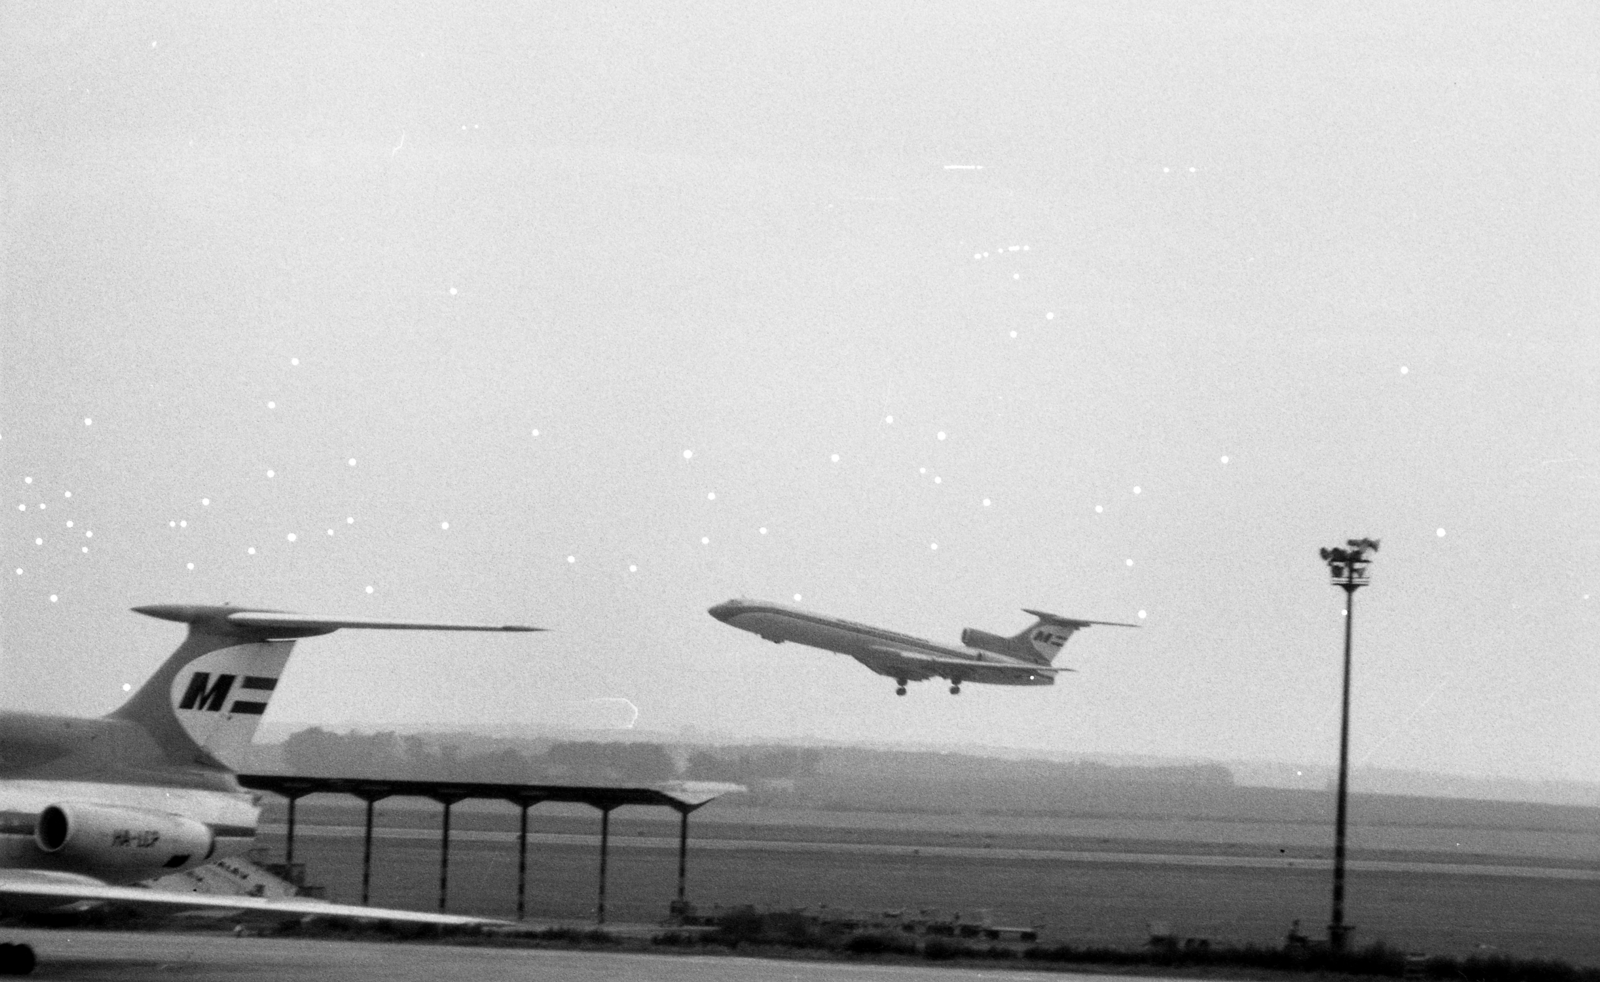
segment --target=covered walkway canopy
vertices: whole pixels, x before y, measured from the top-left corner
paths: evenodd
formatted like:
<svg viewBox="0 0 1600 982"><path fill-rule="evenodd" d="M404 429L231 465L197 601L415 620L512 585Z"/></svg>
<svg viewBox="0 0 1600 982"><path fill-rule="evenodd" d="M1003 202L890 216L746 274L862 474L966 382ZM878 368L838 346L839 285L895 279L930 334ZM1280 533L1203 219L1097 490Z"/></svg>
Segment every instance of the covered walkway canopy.
<svg viewBox="0 0 1600 982"><path fill-rule="evenodd" d="M443 807L438 907L444 912L447 900L451 808L457 802L469 799L503 800L519 807L517 917L521 921L525 913L527 816L529 808L543 802L579 803L597 808L601 815L598 923L605 922L606 872L610 811L626 805L665 806L677 811L680 817L677 899L685 902L688 814L726 793L745 790L739 785L710 782L681 782L655 787L620 787L315 777L288 775L239 774L239 783L246 788L278 794L288 800L286 863L293 863L297 799L319 793L348 794L366 803L361 903L369 903L374 805L389 797L422 797L439 802Z"/></svg>

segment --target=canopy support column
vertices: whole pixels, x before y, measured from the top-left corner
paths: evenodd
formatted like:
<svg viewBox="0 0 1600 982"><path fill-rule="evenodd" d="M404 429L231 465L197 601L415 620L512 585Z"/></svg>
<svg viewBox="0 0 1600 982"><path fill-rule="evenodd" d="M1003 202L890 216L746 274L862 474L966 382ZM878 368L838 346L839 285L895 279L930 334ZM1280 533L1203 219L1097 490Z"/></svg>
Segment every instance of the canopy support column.
<svg viewBox="0 0 1600 982"><path fill-rule="evenodd" d="M519 808L517 887L517 921L523 920L526 915L526 890L528 813L531 807L545 800L545 795L526 791L514 791L505 796L508 801Z"/></svg>
<svg viewBox="0 0 1600 982"><path fill-rule="evenodd" d="M285 861L285 866L291 868L294 861L294 846L296 826L296 806L299 795L286 794L287 802L287 823Z"/></svg>
<svg viewBox="0 0 1600 982"><path fill-rule="evenodd" d="M438 908L441 913L445 912L447 903L449 850L450 843L451 813L454 804L471 795L449 790L438 790L428 796L443 806L442 818Z"/></svg>
<svg viewBox="0 0 1600 982"><path fill-rule="evenodd" d="M370 888L374 819L374 811L376 802L390 796L386 793L353 791L365 804L361 894L361 904L365 906L370 904Z"/></svg>
<svg viewBox="0 0 1600 982"><path fill-rule="evenodd" d="M441 846L438 907L440 912L445 912L447 903L448 875L448 869L450 834L450 823L452 802L444 800L441 833Z"/></svg>
<svg viewBox="0 0 1600 982"><path fill-rule="evenodd" d="M516 919L521 922L525 917L527 841L527 823L530 804L525 801L519 804L520 810L518 841L517 909Z"/></svg>
<svg viewBox="0 0 1600 982"><path fill-rule="evenodd" d="M365 801L365 813L361 900L363 906L369 905L370 897L370 880L375 800L368 797Z"/></svg>
<svg viewBox="0 0 1600 982"><path fill-rule="evenodd" d="M597 924L604 924L606 916L606 882L609 827L609 816L613 806L598 806L602 813L599 873Z"/></svg>
<svg viewBox="0 0 1600 982"><path fill-rule="evenodd" d="M688 830L689 810L683 808L680 812L680 829L678 859L677 900L681 908L686 899L687 840Z"/></svg>

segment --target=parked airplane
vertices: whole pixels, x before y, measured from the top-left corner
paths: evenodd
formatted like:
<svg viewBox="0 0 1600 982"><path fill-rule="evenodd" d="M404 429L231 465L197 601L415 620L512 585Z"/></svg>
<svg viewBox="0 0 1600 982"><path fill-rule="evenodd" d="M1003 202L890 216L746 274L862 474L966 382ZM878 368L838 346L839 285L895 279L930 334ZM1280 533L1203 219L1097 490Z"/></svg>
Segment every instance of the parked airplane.
<svg viewBox="0 0 1600 982"><path fill-rule="evenodd" d="M1037 619L1030 627L1009 638L970 628L963 630L960 647L925 640L772 602L734 599L712 607L707 611L716 619L779 644L788 641L849 655L873 671L897 680L896 695L905 696L908 682L940 677L950 680L950 693L959 694L962 682L1010 685L1054 685L1056 674L1074 670L1054 667L1051 662L1076 630L1095 624L1134 627L1139 625L1069 618L1034 610L1024 610Z"/></svg>
<svg viewBox="0 0 1600 982"><path fill-rule="evenodd" d="M347 628L412 630L539 631L534 627L412 622L313 616L221 606L158 605L135 608L138 613L189 625L186 640L125 704L104 718L94 719L0 711L0 911L46 910L86 901L114 901L164 909L220 908L294 916L311 915L450 925L483 924L485 919L333 904L300 898L282 899L158 892L134 884L245 853L254 843L259 811L255 796L240 786L228 764L251 742L296 640ZM24 945L0 945L0 974L23 974L33 966L33 952Z"/></svg>

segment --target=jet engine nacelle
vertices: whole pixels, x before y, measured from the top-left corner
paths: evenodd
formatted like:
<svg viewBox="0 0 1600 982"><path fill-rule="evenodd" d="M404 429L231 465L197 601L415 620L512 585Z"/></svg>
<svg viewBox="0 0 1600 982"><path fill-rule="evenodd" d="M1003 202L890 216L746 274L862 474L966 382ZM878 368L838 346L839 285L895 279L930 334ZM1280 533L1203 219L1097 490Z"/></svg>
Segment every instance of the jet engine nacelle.
<svg viewBox="0 0 1600 982"><path fill-rule="evenodd" d="M125 874L149 871L152 875L202 865L215 849L214 835L203 823L179 815L148 810L78 802L64 802L47 806L40 814L33 837L39 850L58 859L64 867L103 876L110 872Z"/></svg>
<svg viewBox="0 0 1600 982"><path fill-rule="evenodd" d="M968 647L993 652L1002 653L1007 651L1011 643L1011 639L996 635L974 628L965 628L961 635L961 643Z"/></svg>

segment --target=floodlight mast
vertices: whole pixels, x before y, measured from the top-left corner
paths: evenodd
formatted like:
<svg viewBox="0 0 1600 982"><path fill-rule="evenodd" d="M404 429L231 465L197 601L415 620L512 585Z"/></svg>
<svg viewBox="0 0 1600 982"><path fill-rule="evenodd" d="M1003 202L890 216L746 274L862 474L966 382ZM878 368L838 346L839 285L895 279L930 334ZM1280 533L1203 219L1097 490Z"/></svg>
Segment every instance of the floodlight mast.
<svg viewBox="0 0 1600 982"><path fill-rule="evenodd" d="M1370 560L1365 553L1378 551L1379 541L1372 539L1349 539L1345 547L1323 548L1319 554L1329 567L1333 585L1340 587L1346 594L1339 770L1338 774L1332 912L1328 932L1329 948L1337 953L1344 950L1353 927L1344 923L1344 891L1346 841L1351 655L1353 622L1353 598L1356 590L1368 584Z"/></svg>

